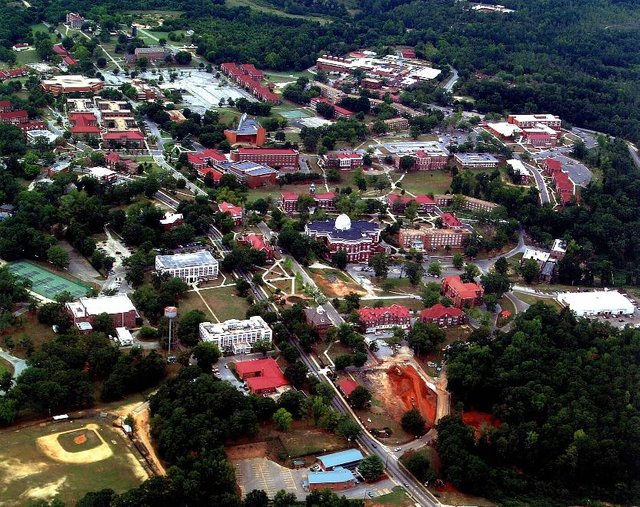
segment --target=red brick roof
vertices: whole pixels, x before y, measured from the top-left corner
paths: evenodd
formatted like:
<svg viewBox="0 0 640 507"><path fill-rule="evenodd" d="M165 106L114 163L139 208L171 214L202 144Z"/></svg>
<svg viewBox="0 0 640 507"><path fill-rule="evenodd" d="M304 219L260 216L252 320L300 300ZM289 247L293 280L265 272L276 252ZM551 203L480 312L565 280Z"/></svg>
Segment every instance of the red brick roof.
<svg viewBox="0 0 640 507"><path fill-rule="evenodd" d="M388 307L372 308L367 307L361 308L357 311L362 321L367 321L376 320L385 315L389 314L398 318L408 318L411 316L409 309L403 306L394 304Z"/></svg>
<svg viewBox="0 0 640 507"><path fill-rule="evenodd" d="M420 314L420 319L438 319L446 317L461 317L465 314L462 310L455 307L446 307L439 303L429 308L423 309Z"/></svg>
<svg viewBox="0 0 640 507"><path fill-rule="evenodd" d="M287 201L297 201L297 200L299 196L297 193L291 192L282 192L281 194L282 200Z"/></svg>
<svg viewBox="0 0 640 507"><path fill-rule="evenodd" d="M562 165L561 161L551 158L546 158L545 161L545 165L552 171L559 171L562 169Z"/></svg>
<svg viewBox="0 0 640 507"><path fill-rule="evenodd" d="M442 222L448 227L460 227L462 224L458 218L452 213L450 213L446 212L441 215Z"/></svg>
<svg viewBox="0 0 640 507"><path fill-rule="evenodd" d="M12 104L10 100L0 100L0 108L4 109L7 108L11 108L12 106Z"/></svg>
<svg viewBox="0 0 640 507"><path fill-rule="evenodd" d="M275 360L271 358L265 359L245 361L235 363L235 368L241 379L247 375L258 375L252 376L246 379L247 385L252 392L267 390L272 390L284 386L289 385L289 383L282 373Z"/></svg>
<svg viewBox="0 0 640 507"><path fill-rule="evenodd" d="M242 208L231 203L224 201L226 202L219 203L218 206L219 211L225 213L229 214L233 217L242 216Z"/></svg>
<svg viewBox="0 0 640 507"><path fill-rule="evenodd" d="M238 148L237 150L238 154L261 154L274 155L278 154L283 155L295 155L296 151L292 149L285 149L263 148Z"/></svg>
<svg viewBox="0 0 640 507"><path fill-rule="evenodd" d="M311 196L316 200L331 200L336 198L336 193L334 192L327 192L325 193L315 194Z"/></svg>
<svg viewBox="0 0 640 507"><path fill-rule="evenodd" d="M362 155L358 153L354 152L342 152L338 153L337 158L342 159L358 159L362 158Z"/></svg>
<svg viewBox="0 0 640 507"><path fill-rule="evenodd" d="M392 205L396 202L400 202L406 205L413 201L421 205L428 204L435 204L435 199L429 195L423 194L416 195L415 197L404 195L391 194L387 196L388 203Z"/></svg>
<svg viewBox="0 0 640 507"><path fill-rule="evenodd" d="M224 154L214 149L205 149L204 151L196 153L187 153L187 159L190 164L205 164L211 160L218 161L222 162L227 160Z"/></svg>
<svg viewBox="0 0 640 507"><path fill-rule="evenodd" d="M138 131L119 131L115 132L110 132L103 135L103 139L112 140L117 140L123 138L127 139L140 140L144 139L144 135Z"/></svg>
<svg viewBox="0 0 640 507"><path fill-rule="evenodd" d="M54 44L52 48L53 52L61 56L69 55L68 51L60 44Z"/></svg>
<svg viewBox="0 0 640 507"><path fill-rule="evenodd" d="M455 275L455 276L444 277L442 284L446 284L450 286L462 299L472 298L476 298L476 294L479 289L481 289L480 285L474 282L463 282L459 276Z"/></svg>
<svg viewBox="0 0 640 507"><path fill-rule="evenodd" d="M249 233L242 238L242 241L248 243L250 247L256 250L261 251L267 248L265 241L263 236L252 233Z"/></svg>
<svg viewBox="0 0 640 507"><path fill-rule="evenodd" d="M17 110L19 111L0 112L0 121L2 121L14 119L23 119L27 120L28 119L28 115L27 111L23 110Z"/></svg>
<svg viewBox="0 0 640 507"><path fill-rule="evenodd" d="M346 379L343 379L338 382L338 386L344 394L344 395L348 397L358 386L357 382L349 378L344 378Z"/></svg>
<svg viewBox="0 0 640 507"><path fill-rule="evenodd" d="M216 182L220 181L221 177L224 176L222 172L216 169L209 167L206 167L202 168L197 170L197 171L200 176L200 177L204 178L208 175Z"/></svg>
<svg viewBox="0 0 640 507"><path fill-rule="evenodd" d="M68 116L69 120L72 124L71 133L92 133L96 134L101 131L97 125L97 119L95 115L91 113L70 113Z"/></svg>

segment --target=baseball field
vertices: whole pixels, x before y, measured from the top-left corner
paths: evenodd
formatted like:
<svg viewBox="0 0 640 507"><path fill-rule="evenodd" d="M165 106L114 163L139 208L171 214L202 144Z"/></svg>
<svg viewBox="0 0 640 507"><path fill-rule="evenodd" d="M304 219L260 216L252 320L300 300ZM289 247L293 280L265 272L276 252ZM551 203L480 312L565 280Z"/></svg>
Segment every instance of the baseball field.
<svg viewBox="0 0 640 507"><path fill-rule="evenodd" d="M149 477L140 462L141 458L132 447L119 429L111 426L109 421L88 419L44 424L20 429L10 429L0 432L0 507L20 506L39 499L50 501L56 497L71 506L87 492L110 488L119 493L136 486Z"/></svg>

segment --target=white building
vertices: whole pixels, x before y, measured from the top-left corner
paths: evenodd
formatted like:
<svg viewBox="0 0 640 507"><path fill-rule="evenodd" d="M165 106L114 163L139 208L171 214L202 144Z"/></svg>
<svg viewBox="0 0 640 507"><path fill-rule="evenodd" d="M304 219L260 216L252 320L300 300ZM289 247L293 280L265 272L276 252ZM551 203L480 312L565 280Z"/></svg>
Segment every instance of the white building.
<svg viewBox="0 0 640 507"><path fill-rule="evenodd" d="M585 316L610 315L632 315L635 309L632 301L617 291L613 291L601 290L602 291L580 292L571 292L561 293L556 297L562 305L567 306L580 317Z"/></svg>
<svg viewBox="0 0 640 507"><path fill-rule="evenodd" d="M215 343L221 351L229 350L235 354L245 353L249 353L253 344L260 340L271 342L272 338L272 330L260 316L253 316L248 319L244 320L231 319L221 323L204 322L199 325L199 333L202 341Z"/></svg>
<svg viewBox="0 0 640 507"><path fill-rule="evenodd" d="M200 281L209 280L217 278L219 271L219 263L208 250L201 250L196 252L171 255L158 255L155 259L155 268L158 273L167 273L173 277L179 278L188 283L195 283Z"/></svg>
<svg viewBox="0 0 640 507"><path fill-rule="evenodd" d="M525 260L532 259L536 260L538 263L542 264L549 260L550 256L550 252L548 252L534 248L527 247L523 255L522 259L523 263Z"/></svg>

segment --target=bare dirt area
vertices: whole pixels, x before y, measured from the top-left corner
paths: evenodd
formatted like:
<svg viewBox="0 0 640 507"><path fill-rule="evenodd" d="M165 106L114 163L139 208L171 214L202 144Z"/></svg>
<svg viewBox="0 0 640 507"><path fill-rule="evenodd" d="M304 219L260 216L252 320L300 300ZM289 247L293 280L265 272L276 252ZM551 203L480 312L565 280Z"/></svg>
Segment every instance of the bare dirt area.
<svg viewBox="0 0 640 507"><path fill-rule="evenodd" d="M461 492L450 483L445 483L444 486L435 489L435 493L442 504L456 506L467 506L472 505L478 507L495 507L496 504L484 498L468 495Z"/></svg>
<svg viewBox="0 0 640 507"><path fill-rule="evenodd" d="M462 416L463 422L467 425L473 427L476 438L480 436L484 428L492 427L497 428L501 426L501 421L491 414L485 412L473 411L465 411Z"/></svg>
<svg viewBox="0 0 640 507"><path fill-rule="evenodd" d="M229 460L239 460L257 458L262 458L267 456L268 448L267 442L255 442L257 443L246 444L229 447L225 449L227 456Z"/></svg>
<svg viewBox="0 0 640 507"><path fill-rule="evenodd" d="M417 408L431 427L436 420L437 398L436 393L429 389L423 380L412 366L393 365L385 369L375 369L367 373L367 380L371 382L373 388L372 392L376 393L376 398L383 401L386 413L398 423L401 419L404 413L413 408Z"/></svg>
<svg viewBox="0 0 640 507"><path fill-rule="evenodd" d="M63 463L83 464L92 463L110 458L113 454L113 451L98 432L99 426L95 424L89 424L84 427L41 437L37 439L37 446L46 456L55 461ZM68 434L72 434L72 438L75 444L79 446L87 442L87 432L91 433L99 443L89 449L74 452L70 450L66 450L60 440L63 437Z"/></svg>
<svg viewBox="0 0 640 507"><path fill-rule="evenodd" d="M324 294L328 297L344 297L351 293L356 293L363 296L368 294L363 290L353 282L349 282L342 280L339 276L335 275L331 272L327 274L320 272L310 270L310 275Z"/></svg>
<svg viewBox="0 0 640 507"><path fill-rule="evenodd" d="M150 431L149 408L147 403L139 404L139 405L129 412L127 410L127 414L130 415L134 422L135 428L135 435L144 445L148 451L147 459L151 460L154 463L156 472L160 475L166 475L166 470L163 464L159 458L151 442Z"/></svg>

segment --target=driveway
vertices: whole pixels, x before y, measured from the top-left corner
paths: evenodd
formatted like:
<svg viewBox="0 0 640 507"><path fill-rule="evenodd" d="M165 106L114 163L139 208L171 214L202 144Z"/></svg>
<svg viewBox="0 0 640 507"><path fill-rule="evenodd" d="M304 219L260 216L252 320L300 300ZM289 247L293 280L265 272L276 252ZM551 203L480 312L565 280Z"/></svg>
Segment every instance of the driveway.
<svg viewBox="0 0 640 507"><path fill-rule="evenodd" d="M21 375L28 366L26 360L19 358L15 357L1 349L0 350L0 357L10 363L14 369L13 376L14 381ZM4 395L4 392L0 390L0 393Z"/></svg>

